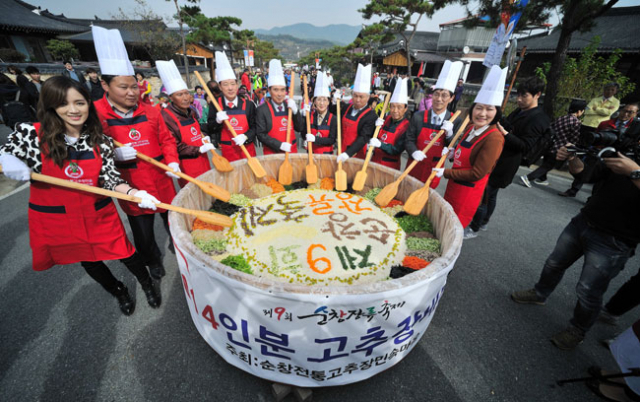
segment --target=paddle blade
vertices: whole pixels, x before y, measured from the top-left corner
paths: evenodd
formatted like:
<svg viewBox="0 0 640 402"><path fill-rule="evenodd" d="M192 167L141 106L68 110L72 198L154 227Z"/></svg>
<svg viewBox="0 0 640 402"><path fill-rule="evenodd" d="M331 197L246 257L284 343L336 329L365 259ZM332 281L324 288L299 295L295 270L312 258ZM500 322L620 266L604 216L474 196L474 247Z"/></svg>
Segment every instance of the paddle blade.
<svg viewBox="0 0 640 402"><path fill-rule="evenodd" d="M283 185L290 185L292 182L292 166L289 161L286 159L285 160L279 169L278 180L279 183Z"/></svg>
<svg viewBox="0 0 640 402"><path fill-rule="evenodd" d="M366 171L358 171L354 179L352 187L355 191L361 191L364 187L367 178L367 174Z"/></svg>
<svg viewBox="0 0 640 402"><path fill-rule="evenodd" d="M409 197L405 203L403 208L405 212L411 215L419 215L428 201L430 186L425 186L420 189L413 192Z"/></svg>
<svg viewBox="0 0 640 402"><path fill-rule="evenodd" d="M230 198L230 192L227 190L221 187L211 183L200 181L197 183L202 190L205 193L224 202L228 202Z"/></svg>
<svg viewBox="0 0 640 402"><path fill-rule="evenodd" d="M233 168L230 163L227 159L219 155L214 151L212 151L212 156L211 160L216 170L223 173L229 172L233 171Z"/></svg>
<svg viewBox="0 0 640 402"><path fill-rule="evenodd" d="M347 189L347 175L345 171L343 170L337 170L335 173L335 187L337 191L346 191Z"/></svg>
<svg viewBox="0 0 640 402"><path fill-rule="evenodd" d="M380 193L376 196L374 200L375 200L376 204L382 208L388 205L393 199L397 194L399 183L399 181L395 181L390 183L383 188Z"/></svg>
<svg viewBox="0 0 640 402"><path fill-rule="evenodd" d="M199 212L192 214L203 221L207 223L224 227L231 227L233 223L230 217L223 215L207 211L199 211Z"/></svg>
<svg viewBox="0 0 640 402"><path fill-rule="evenodd" d="M306 167L305 171L306 175L306 180L308 184L313 184L317 182L318 180L318 170L316 165L314 164L308 164Z"/></svg>
<svg viewBox="0 0 640 402"><path fill-rule="evenodd" d="M267 173L266 172L260 163L256 158L251 157L247 159L247 161L248 165L256 177L257 178L261 178L265 177Z"/></svg>

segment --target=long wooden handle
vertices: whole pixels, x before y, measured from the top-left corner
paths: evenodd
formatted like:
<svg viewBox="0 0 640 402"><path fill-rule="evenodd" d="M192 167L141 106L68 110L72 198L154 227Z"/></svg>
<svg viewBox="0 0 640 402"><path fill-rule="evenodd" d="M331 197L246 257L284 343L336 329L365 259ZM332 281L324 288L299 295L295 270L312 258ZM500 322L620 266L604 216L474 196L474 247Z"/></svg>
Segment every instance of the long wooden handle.
<svg viewBox="0 0 640 402"><path fill-rule="evenodd" d="M110 197L136 203L143 201L138 197L117 192L98 187L91 186L37 173L31 173L31 179L42 182L72 189ZM157 207L168 210L200 217L210 222L221 226L230 227L232 222L228 217L206 211L193 210L185 208L179 207L164 203L158 203ZM0 166L0 172L3 170Z"/></svg>
<svg viewBox="0 0 640 402"><path fill-rule="evenodd" d="M506 96L504 98L502 105L502 110L504 110L508 101L510 97L511 93L513 87L520 67L526 53L527 46L524 46L522 50L521 51L520 57L518 62L507 92Z"/></svg>
<svg viewBox="0 0 640 402"><path fill-rule="evenodd" d="M431 173L428 179L425 183L425 187L429 187L436 174L435 169L441 168L444 164L448 155L444 154L446 155L442 155L440 159ZM458 131L450 143L455 145L455 144L464 131L469 120L469 117L467 116L460 127Z"/></svg>
<svg viewBox="0 0 640 402"><path fill-rule="evenodd" d="M442 128L438 133L427 145L422 151L424 153L429 152L428 151L438 140L446 132ZM419 163L417 160L413 160L401 175L396 181L402 181L412 170ZM450 118L449 121L453 123L461 113L460 111L456 111ZM466 122L469 121L467 117L461 126L462 127L466 126ZM427 113L427 111L424 112Z"/></svg>
<svg viewBox="0 0 640 402"><path fill-rule="evenodd" d="M209 98L209 102L214 105L215 109L219 112L223 111L216 99L206 84L206 83L198 71L194 71L195 75L206 92ZM223 121L229 131L234 138L237 137L237 134L228 119ZM244 145L240 145L241 148L247 159L251 159L251 156Z"/></svg>
<svg viewBox="0 0 640 402"><path fill-rule="evenodd" d="M341 118L342 120L341 113L340 108L341 108L340 104L341 100L337 100L336 104L337 130L337 142L338 146L337 153L339 156L342 151L341 147L342 143L342 138L341 140L342 135L341 130ZM338 170L342 170L342 162L338 162ZM336 89L337 92L340 89Z"/></svg>
<svg viewBox="0 0 640 402"><path fill-rule="evenodd" d="M366 156L365 161L361 170L365 171L372 156L375 147L369 147ZM385 114L391 98L391 94L387 92L381 113L380 118L384 118ZM383 126L376 126L375 130L372 138L376 139L382 127Z"/></svg>
<svg viewBox="0 0 640 402"><path fill-rule="evenodd" d="M290 143L291 138L290 138L292 123L293 114L291 109L287 104L288 114L288 120L287 124L286 141L288 143ZM294 91L295 74L291 76L289 95L289 99L293 101ZM288 151L284 154L288 155Z"/></svg>
<svg viewBox="0 0 640 402"><path fill-rule="evenodd" d="M308 90L307 81L307 75L303 76L304 97L304 101L305 107L309 104ZM313 160L312 155L313 155L312 146L313 142L308 142L307 145L309 160L309 164L313 164ZM309 111L305 113L306 122L307 134L311 134L310 116L308 115L312 112Z"/></svg>

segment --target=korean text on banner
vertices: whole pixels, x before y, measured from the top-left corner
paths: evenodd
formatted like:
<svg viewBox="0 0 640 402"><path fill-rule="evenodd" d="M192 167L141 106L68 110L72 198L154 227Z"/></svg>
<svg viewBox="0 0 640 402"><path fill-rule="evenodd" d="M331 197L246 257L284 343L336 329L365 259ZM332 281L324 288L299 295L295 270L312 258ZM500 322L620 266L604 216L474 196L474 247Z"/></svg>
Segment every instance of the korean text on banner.
<svg viewBox="0 0 640 402"><path fill-rule="evenodd" d="M483 62L483 65L489 68L494 65L498 65L499 66L506 47L506 45L514 31L515 27L521 16L523 8L528 4L528 0L511 0L512 7L519 10L511 16L508 12L503 12L501 15L501 22L494 35Z"/></svg>

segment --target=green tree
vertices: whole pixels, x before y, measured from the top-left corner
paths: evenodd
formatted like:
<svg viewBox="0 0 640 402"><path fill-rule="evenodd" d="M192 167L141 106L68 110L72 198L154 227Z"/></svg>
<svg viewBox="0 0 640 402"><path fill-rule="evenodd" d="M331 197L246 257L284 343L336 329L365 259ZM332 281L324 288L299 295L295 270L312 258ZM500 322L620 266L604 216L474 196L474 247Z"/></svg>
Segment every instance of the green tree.
<svg viewBox="0 0 640 402"><path fill-rule="evenodd" d="M389 31L385 27L383 24L372 24L374 25L364 26L360 34L349 47L354 49L357 48L368 49L370 57L369 63L373 64L373 57L378 47L382 44L389 42L394 39L394 35Z"/></svg>
<svg viewBox="0 0 640 402"><path fill-rule="evenodd" d="M617 82L619 86L619 97L621 98L635 89L635 83L614 68L621 57L622 52L618 49L606 58L597 56L597 50L600 43L600 37L596 36L589 45L582 52L578 58L567 57L559 77L559 91L554 105L553 116L558 117L565 114L570 101L575 98L584 99L588 101L594 97L602 95L602 87L609 82ZM536 75L546 81L551 67L551 63L546 63L536 69Z"/></svg>
<svg viewBox="0 0 640 402"><path fill-rule="evenodd" d="M310 52L310 54L300 59L298 63L302 65L306 64L315 65L315 56L317 52L322 60L321 63L324 69L330 68L335 80L344 83L353 79L354 72L358 62L364 58L365 54L352 50L352 44L348 46L338 46L328 49L321 49Z"/></svg>
<svg viewBox="0 0 640 402"><path fill-rule="evenodd" d="M189 4L184 5L181 7L178 2L178 0L165 0L174 3L176 10L176 17L178 21L180 30L179 31L182 44L183 62L185 69L185 73L187 86L191 85L190 84L190 79L188 58L187 54L186 39L186 35L183 27L184 25L184 17L191 15L191 13L199 12L199 7L195 6L189 6ZM198 4L200 0L186 0L187 3L194 4Z"/></svg>
<svg viewBox="0 0 640 402"><path fill-rule="evenodd" d="M64 40L51 39L46 42L46 47L54 59L59 60L64 60L75 59L79 58L79 54L78 50L70 41Z"/></svg>
<svg viewBox="0 0 640 402"><path fill-rule="evenodd" d="M265 63L272 59L278 59L284 62L279 50L275 48L272 42L257 38L253 30L246 30L234 31L232 42L231 40L232 48L238 53L242 53L243 49L252 49L254 52L254 60L257 64L258 67L262 67L264 62ZM240 59L243 55L238 54Z"/></svg>
<svg viewBox="0 0 640 402"><path fill-rule="evenodd" d="M412 63L410 49L410 44L416 32L418 24L423 16L431 16L435 10L431 0L370 0L368 4L363 8L359 9L364 19L369 20L376 15L382 19L379 23L374 24L370 29L382 31L386 30L392 33L396 33L403 38L407 62L408 73L410 76ZM411 27L411 29L407 35L407 27Z"/></svg>

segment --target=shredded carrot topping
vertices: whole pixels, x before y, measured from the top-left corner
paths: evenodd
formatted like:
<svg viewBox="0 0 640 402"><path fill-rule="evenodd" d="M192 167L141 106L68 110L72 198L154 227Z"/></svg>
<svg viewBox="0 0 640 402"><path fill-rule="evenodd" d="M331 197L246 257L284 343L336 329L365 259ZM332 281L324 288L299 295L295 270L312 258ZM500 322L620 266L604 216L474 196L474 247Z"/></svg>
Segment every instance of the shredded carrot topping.
<svg viewBox="0 0 640 402"><path fill-rule="evenodd" d="M430 262L420 258L411 256L406 256L403 260L402 265L408 268L415 269L413 270L418 270L423 268L430 264Z"/></svg>
<svg viewBox="0 0 640 402"><path fill-rule="evenodd" d="M284 186L274 179L271 179L265 184L271 188L274 194L277 193L284 192L285 190Z"/></svg>
<svg viewBox="0 0 640 402"><path fill-rule="evenodd" d="M222 231L224 228L221 226L211 224L203 221L198 218L196 218L193 223L192 228L192 230L196 230L200 229L216 231Z"/></svg>

